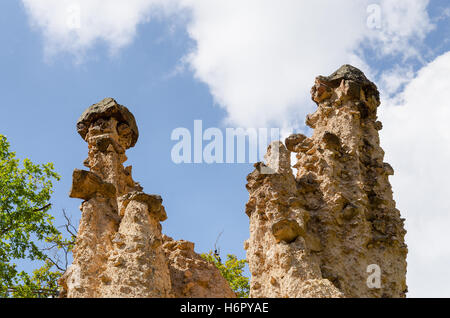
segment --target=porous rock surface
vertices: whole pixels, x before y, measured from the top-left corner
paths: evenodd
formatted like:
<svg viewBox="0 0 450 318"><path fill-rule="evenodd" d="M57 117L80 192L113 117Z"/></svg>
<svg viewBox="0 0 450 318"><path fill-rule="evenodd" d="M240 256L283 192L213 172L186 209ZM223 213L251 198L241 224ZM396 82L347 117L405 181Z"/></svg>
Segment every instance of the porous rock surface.
<svg viewBox="0 0 450 318"><path fill-rule="evenodd" d="M194 243L183 240L176 240L164 235L163 238L163 249L166 254L169 263L169 267L172 284L173 296L179 298L235 298L236 294L229 288L223 288L229 284L217 269L214 264L203 259L201 256L194 252Z"/></svg>
<svg viewBox="0 0 450 318"><path fill-rule="evenodd" d="M265 164L257 163L256 168L247 178L247 187L250 197L246 207L246 212L250 219L250 237L245 243L251 275L251 286L250 297L404 297L407 291L406 280L406 260L407 248L404 241L405 232L403 221L396 207L388 177L393 174L393 168L383 161L384 153L381 147L378 132L383 127L377 119L377 107L381 104L377 88L360 70L349 65L345 65L328 77L318 76L311 91L312 98L319 108L314 114L308 116L306 122L314 131L311 137L300 134L290 135L284 143L274 142L269 146ZM375 288L367 282L369 274L367 270L370 264L377 264L381 270L381 288ZM296 154L297 161L294 166L298 171L295 177L291 168L291 152Z"/></svg>
<svg viewBox="0 0 450 318"><path fill-rule="evenodd" d="M83 163L90 171L75 169L70 197L84 200L81 205L82 215L73 252L73 263L60 279L61 297L235 297L234 292L215 266L205 261L194 252L194 244L186 241L174 241L162 235L160 222L166 220L167 216L160 196L146 194L138 183L134 182L131 175L131 166L126 167L122 165L127 159L125 151L137 143L138 131L134 117L129 110L111 98L108 98L88 108L80 118L77 124L77 130L89 146L88 158Z"/></svg>

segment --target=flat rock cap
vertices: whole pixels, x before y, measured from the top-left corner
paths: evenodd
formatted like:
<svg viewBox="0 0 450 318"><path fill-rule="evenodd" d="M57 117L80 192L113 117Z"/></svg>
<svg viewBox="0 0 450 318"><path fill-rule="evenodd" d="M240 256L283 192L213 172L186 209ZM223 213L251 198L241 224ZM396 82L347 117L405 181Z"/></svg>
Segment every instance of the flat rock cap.
<svg viewBox="0 0 450 318"><path fill-rule="evenodd" d="M338 87L342 80L346 80L355 82L363 88L368 92L374 94L379 100L379 94L377 86L373 82L368 79L362 71L355 67L348 64L342 66L336 71L328 76L318 76L317 80L327 83L333 87Z"/></svg>
<svg viewBox="0 0 450 318"><path fill-rule="evenodd" d="M80 135L84 140L91 124L92 123L101 118L109 118L113 117L118 120L119 123L126 123L130 128L132 132L132 141L130 147L133 147L136 143L139 136L138 128L135 119L134 115L124 106L119 104L112 98L106 98L98 103L91 106L85 110L77 122L77 130Z"/></svg>
<svg viewBox="0 0 450 318"><path fill-rule="evenodd" d="M363 72L357 68L348 64L342 66L336 71L328 76L317 76L320 80L332 83L339 85L342 80L350 80L358 83L364 85L368 85L376 87L374 83L367 79L367 78Z"/></svg>
<svg viewBox="0 0 450 318"><path fill-rule="evenodd" d="M348 80L352 80L356 82L363 83L369 82L369 81L361 70L351 65L347 64L343 65L339 69L329 76L326 78L330 81L345 79Z"/></svg>

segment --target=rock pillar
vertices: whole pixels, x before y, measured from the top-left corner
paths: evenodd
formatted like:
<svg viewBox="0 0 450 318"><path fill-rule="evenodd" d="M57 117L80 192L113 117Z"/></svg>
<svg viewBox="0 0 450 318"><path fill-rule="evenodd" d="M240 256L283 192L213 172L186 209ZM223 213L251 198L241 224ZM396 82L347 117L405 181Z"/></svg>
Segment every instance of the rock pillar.
<svg viewBox="0 0 450 318"><path fill-rule="evenodd" d="M379 135L382 125L377 119L377 109L380 104L379 93L375 84L368 80L360 70L349 65L345 65L328 77L318 76L311 91L313 101L318 105L317 111L307 117L306 123L315 130L310 138L300 134L292 135L285 140L285 145L279 142L271 143L268 152L268 167L277 173L271 174L260 173L265 164L259 163L247 179L250 198L245 209L250 218L250 238L245 244L252 278L251 297L404 297L407 291L406 280L406 260L407 248L404 241L405 229L400 213L396 208L388 177L394 173L393 168L383 161L384 153L380 145ZM290 152L295 152L297 160L294 166L298 169L297 176L293 175L290 168ZM278 161L270 158L274 148L279 150ZM278 166L270 167L276 161Z"/></svg>
<svg viewBox="0 0 450 318"><path fill-rule="evenodd" d="M132 179L130 166L124 168L123 164L127 159L125 150L134 146L138 138L138 130L134 117L126 107L118 104L112 98L108 98L88 108L78 120L77 129L82 138L88 143L89 154L84 163L89 171L75 169L73 176L73 182L70 197L84 200L81 206L82 216L73 253L73 262L60 281L65 297L171 297L171 283L168 263L162 245L161 222L167 218L160 196L142 193L142 187Z"/></svg>
<svg viewBox="0 0 450 318"><path fill-rule="evenodd" d="M136 144L138 137L138 130L134 117L127 108L118 104L112 98L108 98L88 108L78 120L77 129L82 138L88 143L89 154L84 163L90 171L74 169L70 197L84 200L81 206L82 215L73 253L73 262L59 282L62 288L61 297L68 297L226 297L232 298L237 297L215 265L206 261L194 251L194 243L182 240L176 241L162 234L161 222L167 219L166 211L162 205L162 198L158 195L151 195L144 193L142 187L132 179L130 166L124 168L123 164L127 159L125 151Z"/></svg>

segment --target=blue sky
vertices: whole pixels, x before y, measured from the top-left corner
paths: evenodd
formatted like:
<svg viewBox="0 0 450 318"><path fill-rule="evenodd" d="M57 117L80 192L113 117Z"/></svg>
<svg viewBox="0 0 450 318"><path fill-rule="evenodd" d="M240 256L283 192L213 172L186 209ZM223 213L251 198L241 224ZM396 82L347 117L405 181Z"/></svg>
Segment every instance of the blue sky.
<svg viewBox="0 0 450 318"><path fill-rule="evenodd" d="M249 195L245 189L246 175L252 171L252 164L220 165L175 165L171 159L171 149L175 143L170 138L173 129L180 127L192 128L195 119L202 119L205 127L219 127L224 116L224 110L214 106L207 87L196 80L188 73L173 77L169 76L190 42L181 32L168 40L157 40L167 32L167 26L158 22L141 25L139 33L146 34L114 57L109 57L107 50L101 43L82 65L74 65L71 57L59 56L49 61L44 60L42 37L30 28L21 3L17 1L1 1L1 40L5 49L0 51L1 87L3 99L1 127L19 158L29 157L33 162L53 162L62 179L55 186L52 214L62 223L61 210L66 209L78 223L81 213L78 208L82 201L68 198L73 168L83 168L82 162L87 156L87 145L76 132L76 121L83 111L92 104L110 96L128 107L136 117L140 132L140 137L137 146L127 151L128 160L126 164L132 164L134 180L140 182L146 192L162 195L169 219L163 223L164 233L175 238L194 241L198 252L211 250L219 233L224 230L219 242L223 253L233 253L244 259L243 241L248 238L248 219L243 210Z"/></svg>
<svg viewBox="0 0 450 318"><path fill-rule="evenodd" d="M80 168L87 155L87 145L76 132L75 123L84 109L106 97L112 97L135 113L141 136L136 146L128 151L128 165L133 165L133 175L147 193L161 194L169 219L163 223L163 232L170 236L195 242L197 253L212 250L218 233L224 231L218 243L223 254L232 253L244 258L243 242L248 238L248 218L244 212L248 194L245 188L246 175L252 171L252 164L173 164L170 151L175 143L169 138L174 128L185 127L192 131L195 119L202 119L204 127L281 127L285 132L306 131L303 118L315 108L308 93L316 75L328 75L342 64L350 63L361 68L380 88L383 98L380 117L386 127L381 136L387 159L397 172L392 180L395 198L403 216L407 218L409 254L408 280L410 296L450 296L450 279L445 277L450 256L450 249L442 245L450 238L445 228L450 223L447 172L442 171L450 157L450 137L446 130L450 118L444 92L450 88L450 57L450 11L447 0L414 0L348 1L344 3L324 0L310 3L288 0L276 1L133 0L128 2L92 0L6 0L0 2L0 88L1 98L0 133L5 134L19 158L29 157L35 163L53 162L62 179L55 187L52 212L57 222L62 223L61 210L66 209L78 223L80 200L67 198L73 169ZM366 9L371 3L379 7L379 28L371 28L366 24L370 14ZM80 8L80 27L72 29L62 17L74 13L66 8ZM432 106L419 103L421 96L431 97L435 96Z"/></svg>

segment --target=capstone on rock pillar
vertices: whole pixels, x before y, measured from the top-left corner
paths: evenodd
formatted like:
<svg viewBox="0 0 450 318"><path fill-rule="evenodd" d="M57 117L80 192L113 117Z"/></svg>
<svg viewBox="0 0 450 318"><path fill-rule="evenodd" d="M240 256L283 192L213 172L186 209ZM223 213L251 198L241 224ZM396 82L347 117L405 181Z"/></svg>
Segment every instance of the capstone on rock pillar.
<svg viewBox="0 0 450 318"><path fill-rule="evenodd" d="M146 194L138 183L134 182L131 175L131 166L126 167L122 165L127 159L125 151L136 144L139 134L135 119L129 110L111 98L107 98L99 103L91 106L83 113L77 123L77 131L88 144L89 149L88 157L83 163L90 171L75 169L73 176L73 182L69 197L83 199L80 209L82 214L73 255L73 263L60 280L63 297L171 297L171 283L168 263L162 244L161 222L167 218L160 196Z"/></svg>
<svg viewBox="0 0 450 318"><path fill-rule="evenodd" d="M300 134L289 136L284 143L278 142L272 143L269 148L267 164L275 174L260 173L268 168L262 163L256 164L256 170L247 177L250 196L245 211L250 218L250 238L245 244L251 275L251 297L404 297L407 291L406 280L406 254L404 221L396 208L389 178L394 172L392 167L384 161L384 153L380 145L379 135L382 125L377 119L377 109L380 104L379 93L375 84L368 80L360 70L350 65L345 65L331 75L317 77L311 92L313 101L318 105L316 113L308 116L306 122L314 131L311 137ZM291 172L289 159L291 151L296 154L297 161L294 166L298 171L296 176ZM270 158L274 148L279 150L279 161ZM278 162L277 167L270 167L274 162Z"/></svg>

